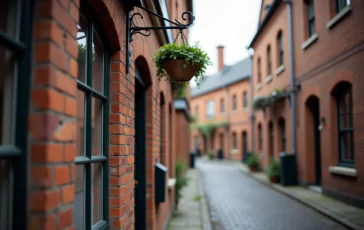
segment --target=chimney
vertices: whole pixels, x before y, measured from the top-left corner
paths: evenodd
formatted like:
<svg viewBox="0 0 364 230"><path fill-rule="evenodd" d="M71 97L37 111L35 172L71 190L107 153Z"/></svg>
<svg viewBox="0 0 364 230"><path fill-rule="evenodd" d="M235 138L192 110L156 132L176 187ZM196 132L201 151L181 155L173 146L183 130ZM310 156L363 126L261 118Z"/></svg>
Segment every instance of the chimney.
<svg viewBox="0 0 364 230"><path fill-rule="evenodd" d="M218 51L218 72L221 72L224 66L224 46L221 45L217 47Z"/></svg>

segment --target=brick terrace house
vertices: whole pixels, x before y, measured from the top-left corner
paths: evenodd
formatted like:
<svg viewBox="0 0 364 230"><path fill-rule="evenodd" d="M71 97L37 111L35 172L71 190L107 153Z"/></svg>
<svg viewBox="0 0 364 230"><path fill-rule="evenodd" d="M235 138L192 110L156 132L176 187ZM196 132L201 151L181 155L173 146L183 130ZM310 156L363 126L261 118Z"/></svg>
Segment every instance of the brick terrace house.
<svg viewBox="0 0 364 230"><path fill-rule="evenodd" d="M143 17L134 16L134 23L139 26L162 26L166 23L140 9L129 7L138 4L167 18L177 19L182 22L181 15L184 11L192 11L192 0L146 1L126 0L24 0L14 1L6 0L1 2L0 13L0 68L2 75L0 82L0 141L0 230L38 229L139 229L164 229L175 206L173 181L177 139L180 145L189 145L188 133L182 138L176 130L178 122L188 123L188 116L181 117L175 107L175 88L168 82L158 82L155 67L150 59L160 46L174 40L173 34L165 31L152 32L149 37L134 35L131 43L130 72L126 73L126 18L138 11ZM168 168L164 202L155 202L155 164L159 162ZM189 113L189 106L184 106L184 113ZM188 150L182 150L182 154L188 154Z"/></svg>
<svg viewBox="0 0 364 230"><path fill-rule="evenodd" d="M191 149L199 148L203 154L211 150L216 155L221 148L224 157L236 160L242 160L243 152L247 152L250 148L250 135L251 123L249 118L250 112L250 95L251 59L247 58L238 62L231 66L224 65L224 47L218 46L218 72L211 76L206 76L204 81L200 82L200 88L191 88L191 113L197 119L196 124L203 124L217 122L227 122L227 127L219 127L213 132L211 137L207 137L197 130L193 130L191 136Z"/></svg>
<svg viewBox="0 0 364 230"><path fill-rule="evenodd" d="M359 206L364 208L364 151L363 147L364 139L364 126L361 118L364 114L363 90L364 86L363 76L364 72L363 62L364 58L364 23L363 19L364 9L364 2L359 0L314 0L298 1L264 0L262 4L259 24L257 32L250 46L254 49L253 66L253 85L255 98L267 96L275 89L284 89L288 97L263 110L256 110L254 123L256 144L254 151L262 153L263 166L267 165L269 156L278 157L280 152L295 153L296 157L299 183L307 185L316 185L321 186L323 193Z"/></svg>

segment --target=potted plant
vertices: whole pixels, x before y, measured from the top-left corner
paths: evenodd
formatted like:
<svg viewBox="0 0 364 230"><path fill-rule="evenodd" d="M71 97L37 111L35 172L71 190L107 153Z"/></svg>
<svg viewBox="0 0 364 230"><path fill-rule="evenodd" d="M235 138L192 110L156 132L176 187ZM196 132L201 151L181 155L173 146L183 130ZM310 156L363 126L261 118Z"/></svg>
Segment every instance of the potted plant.
<svg viewBox="0 0 364 230"><path fill-rule="evenodd" d="M248 166L251 172L256 172L258 170L259 164L259 158L257 154L253 153L249 155L247 159L246 163Z"/></svg>
<svg viewBox="0 0 364 230"><path fill-rule="evenodd" d="M280 166L279 161L278 161L273 157L271 157L270 160L270 162L268 166L267 171L269 178L272 183L278 183L280 178Z"/></svg>
<svg viewBox="0 0 364 230"><path fill-rule="evenodd" d="M205 52L201 50L198 44L191 46L187 44L183 43L181 44L173 43L171 44L166 44L160 47L157 53L154 55L153 60L157 68L157 75L159 80L167 80L171 82L187 82L191 80L194 75L198 86L199 86L199 79L202 78L207 66L212 64L209 58Z"/></svg>
<svg viewBox="0 0 364 230"><path fill-rule="evenodd" d="M184 187L188 185L189 178L186 176L185 175L185 171L186 167L185 163L179 160L177 160L175 166L176 179L175 190L175 199L176 209L177 209L179 201L180 200L182 196L181 192L183 188Z"/></svg>

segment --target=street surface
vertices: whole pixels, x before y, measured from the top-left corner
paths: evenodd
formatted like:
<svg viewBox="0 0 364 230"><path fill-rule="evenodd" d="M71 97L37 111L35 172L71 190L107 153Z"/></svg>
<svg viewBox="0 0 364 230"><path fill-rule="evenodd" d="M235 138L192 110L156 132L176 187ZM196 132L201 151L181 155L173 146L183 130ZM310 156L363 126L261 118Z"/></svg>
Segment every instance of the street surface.
<svg viewBox="0 0 364 230"><path fill-rule="evenodd" d="M212 225L214 230L345 230L347 228L326 217L310 208L258 182L241 172L232 162L220 161L198 160L197 167L201 169L203 187L206 194L210 211Z"/></svg>

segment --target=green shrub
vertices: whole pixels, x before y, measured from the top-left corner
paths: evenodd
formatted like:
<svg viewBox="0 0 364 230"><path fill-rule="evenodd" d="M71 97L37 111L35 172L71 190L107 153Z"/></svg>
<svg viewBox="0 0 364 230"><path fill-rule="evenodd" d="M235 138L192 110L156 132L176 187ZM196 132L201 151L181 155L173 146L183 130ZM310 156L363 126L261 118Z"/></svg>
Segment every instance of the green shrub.
<svg viewBox="0 0 364 230"><path fill-rule="evenodd" d="M176 177L175 192L175 197L177 204L178 202L182 196L181 192L183 188L184 187L188 185L189 179L186 175L185 177L186 164L183 162L179 160L177 160L175 166Z"/></svg>
<svg viewBox="0 0 364 230"><path fill-rule="evenodd" d="M273 157L271 157L270 160L270 162L267 169L267 173L269 177L279 177L280 175L280 164L278 160L277 160Z"/></svg>
<svg viewBox="0 0 364 230"><path fill-rule="evenodd" d="M258 167L259 165L259 159L258 154L254 153L253 153L249 155L247 159L246 164L250 167Z"/></svg>
<svg viewBox="0 0 364 230"><path fill-rule="evenodd" d="M212 151L209 151L207 154L209 160L211 160L215 158L215 157Z"/></svg>

